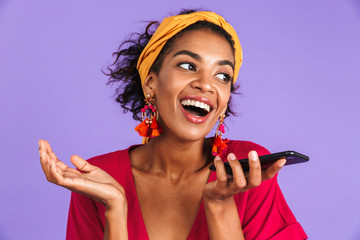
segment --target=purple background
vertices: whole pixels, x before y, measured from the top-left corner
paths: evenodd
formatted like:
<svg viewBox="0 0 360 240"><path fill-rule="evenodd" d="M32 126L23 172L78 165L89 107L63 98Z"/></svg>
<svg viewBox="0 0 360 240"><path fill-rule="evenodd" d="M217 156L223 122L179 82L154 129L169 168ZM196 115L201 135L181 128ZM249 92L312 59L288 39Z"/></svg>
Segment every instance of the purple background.
<svg viewBox="0 0 360 240"><path fill-rule="evenodd" d="M311 239L360 239L359 174L360 161L357 152L360 146L360 133L358 125L360 121L359 93L360 85L360 2L353 0L334 1L324 0L290 1L286 0L264 1L200 1L186 0L174 2L162 0L142 1L48 1L44 0L24 1L0 1L0 147L1 172L0 177L0 239L64 239L65 233L70 192L47 182L40 168L37 139L48 139L59 158L68 163L72 153L86 158L123 148L142 141L133 130L136 124L129 115L124 115L112 98L112 87L105 86L106 78L100 70L112 61L111 54L127 35L144 27L143 20L158 20L182 8L201 7L221 13L237 29L244 51L244 63L240 71L239 81L243 95L235 97L236 109L240 116L227 120L228 130L226 134L228 138L254 141L266 147L272 152L291 149L308 154L311 158L310 163L285 167L279 177L279 182L289 205Z"/></svg>

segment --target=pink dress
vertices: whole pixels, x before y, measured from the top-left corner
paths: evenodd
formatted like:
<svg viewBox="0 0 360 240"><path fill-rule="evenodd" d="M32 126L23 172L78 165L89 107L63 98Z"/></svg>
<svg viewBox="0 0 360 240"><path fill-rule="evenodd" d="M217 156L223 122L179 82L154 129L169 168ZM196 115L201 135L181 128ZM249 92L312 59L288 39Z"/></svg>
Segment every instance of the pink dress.
<svg viewBox="0 0 360 240"><path fill-rule="evenodd" d="M260 186L234 196L237 206L242 226L245 239L298 240L307 239L307 236L301 226L296 220L285 200L279 187L277 180L277 175L275 177L266 181L262 182ZM114 152L92 158L87 161L92 164L99 167L104 170L112 176L124 187L128 203L128 234L130 240L145 240L149 239L145 226L137 196L130 163L129 153L129 149ZM103 205L89 198L77 193L72 192L68 220L66 239L71 240L75 239L98 240L103 239L105 223L105 209ZM270 153L266 149L254 143L245 141L229 141L227 152L223 156L232 151L239 159L246 158L249 150L256 150L260 156ZM191 230L188 236L187 240L196 240L209 239L206 217L203 202L202 202ZM210 172L209 182L216 180L216 172Z"/></svg>

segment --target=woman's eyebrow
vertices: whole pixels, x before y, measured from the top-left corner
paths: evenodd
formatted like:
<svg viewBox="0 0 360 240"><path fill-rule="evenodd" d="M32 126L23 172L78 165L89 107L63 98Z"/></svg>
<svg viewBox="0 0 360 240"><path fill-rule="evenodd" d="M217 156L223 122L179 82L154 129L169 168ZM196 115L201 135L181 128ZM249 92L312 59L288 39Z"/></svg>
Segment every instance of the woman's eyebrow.
<svg viewBox="0 0 360 240"><path fill-rule="evenodd" d="M181 50L177 52L172 56L175 57L179 55L187 55L197 60L199 60L202 58L197 54L187 50Z"/></svg>
<svg viewBox="0 0 360 240"><path fill-rule="evenodd" d="M187 55L199 61L200 59L201 61L201 57L199 55L188 50L181 50L177 52L172 56L175 57L179 55ZM227 60L221 60L219 61L218 62L218 63L220 66L227 65L231 66L234 71L234 65L231 61Z"/></svg>
<svg viewBox="0 0 360 240"><path fill-rule="evenodd" d="M234 65L231 61L227 60L222 60L218 61L218 64L222 66L224 65L228 65L232 67L233 71L234 69Z"/></svg>

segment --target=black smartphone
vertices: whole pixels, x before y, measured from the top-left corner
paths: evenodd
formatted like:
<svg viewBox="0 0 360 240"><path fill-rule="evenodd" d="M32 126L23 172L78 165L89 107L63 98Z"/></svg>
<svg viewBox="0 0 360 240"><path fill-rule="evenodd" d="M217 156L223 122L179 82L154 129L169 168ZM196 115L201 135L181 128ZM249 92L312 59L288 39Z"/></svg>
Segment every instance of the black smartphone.
<svg viewBox="0 0 360 240"><path fill-rule="evenodd" d="M259 156L259 161L260 159L262 169L266 169L268 167L274 162L280 159L281 158L286 158L286 164L284 165L288 165L305 162L309 161L309 157L303 154L299 153L295 151L285 151L281 152ZM248 172L249 170L249 162L248 158L244 158L246 159L240 159L239 161L242 167L244 172ZM225 162L224 165L225 165L225 169L227 174L232 175L232 170L228 162ZM215 165L210 165L209 167L211 171L216 171Z"/></svg>

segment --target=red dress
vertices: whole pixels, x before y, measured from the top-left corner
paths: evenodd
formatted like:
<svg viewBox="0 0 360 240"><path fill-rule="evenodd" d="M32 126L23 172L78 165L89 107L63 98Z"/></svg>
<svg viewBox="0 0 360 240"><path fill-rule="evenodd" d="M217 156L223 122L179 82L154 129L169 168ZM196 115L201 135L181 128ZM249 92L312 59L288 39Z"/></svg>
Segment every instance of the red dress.
<svg viewBox="0 0 360 240"><path fill-rule="evenodd" d="M246 192L235 195L234 198L237 205L245 239L297 240L308 239L301 226L296 220L288 206L282 194L277 182L277 175L275 177L261 183L261 185ZM92 158L87 161L92 164L99 167L104 170L116 179L123 187L125 191L128 203L128 234L130 240L144 240L149 239L147 233L141 212L137 196L131 168L128 149L114 152ZM68 220L66 239L71 240L77 239L96 240L103 239L104 228L105 226L104 206L96 201L77 193L72 192ZM206 217L203 202L201 202L200 208L188 237L187 240L196 240L209 239ZM232 151L239 159L246 158L249 150L256 150L260 156L270 153L264 148L251 142L243 141L229 141L227 152L223 156ZM216 180L216 172L211 172L209 182Z"/></svg>

